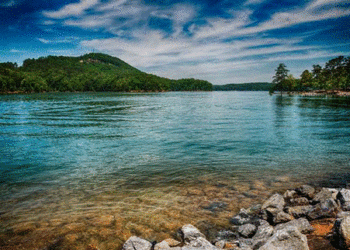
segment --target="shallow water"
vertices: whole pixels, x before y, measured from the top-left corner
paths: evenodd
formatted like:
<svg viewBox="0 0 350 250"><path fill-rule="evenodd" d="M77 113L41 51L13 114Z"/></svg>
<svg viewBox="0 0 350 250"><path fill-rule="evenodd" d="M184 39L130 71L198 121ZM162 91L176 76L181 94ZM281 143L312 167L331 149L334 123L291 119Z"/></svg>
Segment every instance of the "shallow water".
<svg viewBox="0 0 350 250"><path fill-rule="evenodd" d="M152 240L160 240L171 235L180 226L186 223L199 223L204 220L222 226L227 225L227 219L241 208L259 203L273 192L306 183L330 186L345 186L350 180L350 102L349 98L278 96L270 96L265 92L225 92L128 94L104 93L72 93L5 96L0 96L0 228L0 247L7 249L38 249L58 240L61 249L85 249L89 245L95 245L102 249L112 249L119 246L132 234L137 234Z"/></svg>

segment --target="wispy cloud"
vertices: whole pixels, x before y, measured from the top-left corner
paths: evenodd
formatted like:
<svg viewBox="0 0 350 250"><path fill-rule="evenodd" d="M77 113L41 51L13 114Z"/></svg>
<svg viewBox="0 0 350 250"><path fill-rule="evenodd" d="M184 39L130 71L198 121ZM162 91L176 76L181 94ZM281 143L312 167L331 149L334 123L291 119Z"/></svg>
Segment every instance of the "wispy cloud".
<svg viewBox="0 0 350 250"><path fill-rule="evenodd" d="M38 38L36 39L42 43L47 44L52 44L69 43L73 43L78 41L82 39L81 38L72 36L68 37L60 38L50 39Z"/></svg>
<svg viewBox="0 0 350 250"><path fill-rule="evenodd" d="M23 53L26 51L16 49L12 49L11 48L10 53Z"/></svg>
<svg viewBox="0 0 350 250"><path fill-rule="evenodd" d="M91 8L99 3L99 0L80 0L80 2L78 3L69 4L57 11L45 11L44 10L43 15L50 18L60 19L72 16L77 16L81 15L87 10Z"/></svg>
<svg viewBox="0 0 350 250"><path fill-rule="evenodd" d="M276 11L263 21L257 20L252 16L258 6L263 4L265 0L248 0L242 3L240 7L225 10L226 15L212 15L208 17L202 14L201 6L189 3L181 3L164 6L154 4L148 5L139 0L130 1L124 0L111 1L87 0L82 0L78 3L67 5L56 11L46 11L42 14L48 18L47 25L54 19L60 19L62 25L91 30L97 30L105 32L113 36L112 38L88 39L81 41L80 46L105 52L118 57L142 69L146 69L158 74L178 78L185 76L203 75L208 79L214 79L219 76L215 82L223 83L233 74L241 74L252 68L262 68L263 63L272 63L281 60L305 60L309 58L337 54L321 46L311 46L304 42L317 34L322 28L314 26L312 31L292 34L287 38L269 37L269 31L281 30L299 25L343 17L350 15L350 9L343 6L347 0L315 0L301 6L296 6L290 10ZM40 42L48 44L64 42L70 42L66 39L56 40L50 40L39 38ZM157 22L166 22L168 27L156 26Z"/></svg>

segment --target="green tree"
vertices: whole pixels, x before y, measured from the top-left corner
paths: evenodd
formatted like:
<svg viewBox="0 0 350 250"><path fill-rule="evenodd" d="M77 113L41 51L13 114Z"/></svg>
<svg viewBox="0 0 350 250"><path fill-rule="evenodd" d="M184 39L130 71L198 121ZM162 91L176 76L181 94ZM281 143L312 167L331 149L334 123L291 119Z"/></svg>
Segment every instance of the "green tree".
<svg viewBox="0 0 350 250"><path fill-rule="evenodd" d="M303 71L300 77L300 83L299 90L304 91L308 90L311 86L312 88L313 77L312 73L308 70L304 70L306 71Z"/></svg>
<svg viewBox="0 0 350 250"><path fill-rule="evenodd" d="M280 90L281 92L286 90L285 81L288 75L289 70L287 70L286 65L282 63L280 63L276 70L275 76L273 76L273 80L272 82L277 85L275 85L275 90Z"/></svg>

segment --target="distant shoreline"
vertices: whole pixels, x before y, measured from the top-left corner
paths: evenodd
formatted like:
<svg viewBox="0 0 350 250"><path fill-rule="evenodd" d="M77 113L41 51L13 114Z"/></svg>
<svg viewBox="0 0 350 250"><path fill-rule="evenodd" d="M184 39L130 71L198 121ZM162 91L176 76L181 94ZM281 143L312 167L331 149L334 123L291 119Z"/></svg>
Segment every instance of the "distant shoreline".
<svg viewBox="0 0 350 250"><path fill-rule="evenodd" d="M320 96L324 96L343 97L350 97L350 89L349 91L339 90L316 90L314 91L295 92L282 92L282 95L298 95L307 97ZM276 92L273 94L277 95L280 95L281 92Z"/></svg>

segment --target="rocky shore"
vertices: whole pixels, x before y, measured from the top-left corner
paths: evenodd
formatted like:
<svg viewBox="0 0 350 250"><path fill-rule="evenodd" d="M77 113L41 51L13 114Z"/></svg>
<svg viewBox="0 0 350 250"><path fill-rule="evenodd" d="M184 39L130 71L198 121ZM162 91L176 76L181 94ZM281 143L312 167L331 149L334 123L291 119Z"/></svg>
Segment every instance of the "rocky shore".
<svg viewBox="0 0 350 250"><path fill-rule="evenodd" d="M174 238L166 239L160 242L151 242L136 236L131 237L123 244L123 250L193 250L197 249L208 250L230 249L235 250L272 250L276 249L283 250L344 249L350 249L350 189L316 188L306 185L287 191L282 195L277 193L273 195L261 205L248 208L242 208L239 213L230 219L230 227L220 230L202 232L191 224L184 225L174 234Z"/></svg>

